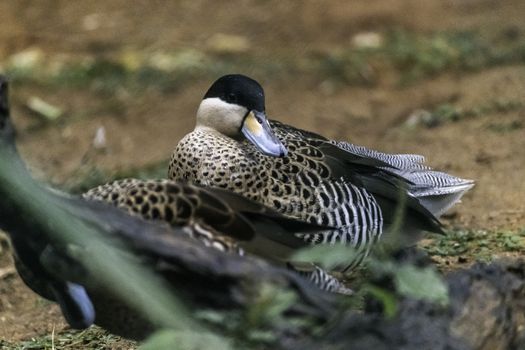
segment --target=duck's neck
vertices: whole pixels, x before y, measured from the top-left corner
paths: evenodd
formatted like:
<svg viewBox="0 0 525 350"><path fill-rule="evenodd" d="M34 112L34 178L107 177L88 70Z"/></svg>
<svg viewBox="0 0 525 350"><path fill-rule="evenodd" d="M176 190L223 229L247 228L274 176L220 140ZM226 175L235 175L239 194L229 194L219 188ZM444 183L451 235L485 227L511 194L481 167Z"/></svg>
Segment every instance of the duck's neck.
<svg viewBox="0 0 525 350"><path fill-rule="evenodd" d="M232 137L238 136L244 117L247 112L246 108L235 104L227 103L218 98L206 98L201 103L198 109L196 117L196 123L195 130L201 129L206 130L212 129L227 136Z"/></svg>

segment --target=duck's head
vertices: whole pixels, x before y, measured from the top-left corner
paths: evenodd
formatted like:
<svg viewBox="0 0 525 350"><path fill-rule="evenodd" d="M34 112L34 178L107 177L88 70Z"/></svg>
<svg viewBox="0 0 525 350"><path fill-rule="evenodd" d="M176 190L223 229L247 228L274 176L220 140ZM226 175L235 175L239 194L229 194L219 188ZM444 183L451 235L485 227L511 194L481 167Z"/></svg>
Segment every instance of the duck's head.
<svg viewBox="0 0 525 350"><path fill-rule="evenodd" d="M197 128L210 128L235 139L245 138L255 145L263 153L270 156L281 157L287 155L287 149L272 131L265 113L265 101L263 89L259 83L248 77L237 74L232 75L225 75L214 82L205 95L199 107L197 114Z"/></svg>

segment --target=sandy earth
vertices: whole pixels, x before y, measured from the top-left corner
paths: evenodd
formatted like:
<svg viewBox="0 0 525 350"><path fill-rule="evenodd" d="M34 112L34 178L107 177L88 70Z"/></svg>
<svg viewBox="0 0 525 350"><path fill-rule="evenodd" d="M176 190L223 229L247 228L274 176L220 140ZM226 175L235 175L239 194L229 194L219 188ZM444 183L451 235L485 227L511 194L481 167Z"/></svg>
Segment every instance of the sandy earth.
<svg viewBox="0 0 525 350"><path fill-rule="evenodd" d="M250 51L263 62L276 54L298 59L312 52L322 52L348 46L355 33L400 28L418 33L428 33L438 30L473 30L485 37L508 27L525 37L525 2L521 0L405 1L377 0L331 1L320 7L317 2L239 1L226 6L212 1L139 1L130 6L123 0L79 2L10 0L0 2L0 59L27 48L36 46L48 53L105 56L127 47L139 50L185 47L205 48L212 33L239 34L249 39ZM373 86L343 86L333 90L323 88L323 82L307 76L275 77L256 77L266 88L268 113L271 117L334 138L347 140L381 150L424 154L432 166L459 176L476 180L477 184L445 222L454 227L481 229L517 230L525 228L525 130L519 127L505 132L495 132L491 126L525 123L525 108L494 112L445 124L432 128L407 129L403 124L413 112L451 102L456 106L467 109L482 105L495 98L525 102L525 65L507 65L466 73L445 73L401 87L386 76ZM210 80L199 80L188 83L186 88L171 92L146 91L138 96L116 96L120 105L119 111L104 110L99 114L47 126L35 126L35 119L22 105L29 96L36 95L69 111L80 111L108 101L84 90L63 88L50 91L40 86L13 86L11 92L21 151L38 178L64 185L83 165L83 157L89 149L96 129L103 125L107 131L107 151L92 155L89 162L109 171L137 168L166 160L179 139L192 128L195 110ZM0 256L0 339L20 340L62 329L64 325L56 307L37 299L10 270L12 266L5 247Z"/></svg>

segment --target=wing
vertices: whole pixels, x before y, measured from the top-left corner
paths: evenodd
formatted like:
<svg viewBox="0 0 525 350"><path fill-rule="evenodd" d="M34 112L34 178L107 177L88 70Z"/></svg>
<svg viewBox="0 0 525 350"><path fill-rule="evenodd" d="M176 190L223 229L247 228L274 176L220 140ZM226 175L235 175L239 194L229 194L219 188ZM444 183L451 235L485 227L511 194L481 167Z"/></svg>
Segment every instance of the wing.
<svg viewBox="0 0 525 350"><path fill-rule="evenodd" d="M237 239L247 240L252 238L254 234L253 225L241 214L234 211L223 202L214 196L193 186L176 183L168 180L149 180L128 179L120 181L116 181L93 189L84 194L84 198L102 200L127 211L132 215L136 215L148 220L159 220L174 226L188 226L195 222L201 222L220 232L228 234Z"/></svg>
<svg viewBox="0 0 525 350"><path fill-rule="evenodd" d="M435 171L431 168L423 164L425 160L423 156L411 154L389 154L371 150L361 146L354 145L350 143L338 141L330 141L335 145L348 152L383 161L388 165L380 167L387 172L395 175L406 183L408 194L417 199L421 205L435 216L438 217L460 200L465 193L475 185L472 180L463 179L443 172Z"/></svg>
<svg viewBox="0 0 525 350"><path fill-rule="evenodd" d="M441 226L435 215L423 205L421 201L409 191L416 186L414 179L403 175L404 171L394 167L394 163L401 165L401 159L406 161L410 159L419 160L418 156L410 155L391 158L380 156L384 154L373 151L369 151L365 148L344 143L337 143L316 134L303 131L281 123L271 121L279 137L286 141L290 157L293 163L305 168L302 172L307 174L311 171L315 172L322 180L343 181L365 189L377 199L381 206L386 224L394 222L395 209L400 200L401 195L405 197L404 202L407 207L407 217L414 217L421 229L436 232L442 232ZM320 183L310 182L314 187Z"/></svg>
<svg viewBox="0 0 525 350"><path fill-rule="evenodd" d="M215 188L208 188L174 182L169 180L147 180L127 179L100 186L89 191L83 196L88 199L101 200L110 203L133 214L149 220L161 220L175 226L188 226L195 231L195 223L200 223L200 229L208 227L216 234L223 235L242 241L249 241L253 240L259 235L290 247L299 247L304 245L303 241L295 237L293 233L316 231L327 228L286 217L261 204L257 203L242 196L226 190Z"/></svg>

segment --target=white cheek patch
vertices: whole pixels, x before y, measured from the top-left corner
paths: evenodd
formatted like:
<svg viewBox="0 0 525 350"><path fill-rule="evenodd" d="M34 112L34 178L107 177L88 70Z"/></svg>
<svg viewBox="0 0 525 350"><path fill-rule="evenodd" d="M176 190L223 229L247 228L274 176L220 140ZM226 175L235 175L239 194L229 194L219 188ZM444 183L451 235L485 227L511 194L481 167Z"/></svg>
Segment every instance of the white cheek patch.
<svg viewBox="0 0 525 350"><path fill-rule="evenodd" d="M201 103L197 112L197 119L196 128L203 127L211 128L223 134L230 136L234 136L238 135L242 125L244 117L248 111L245 107L239 105L228 103L218 98L206 98Z"/></svg>

